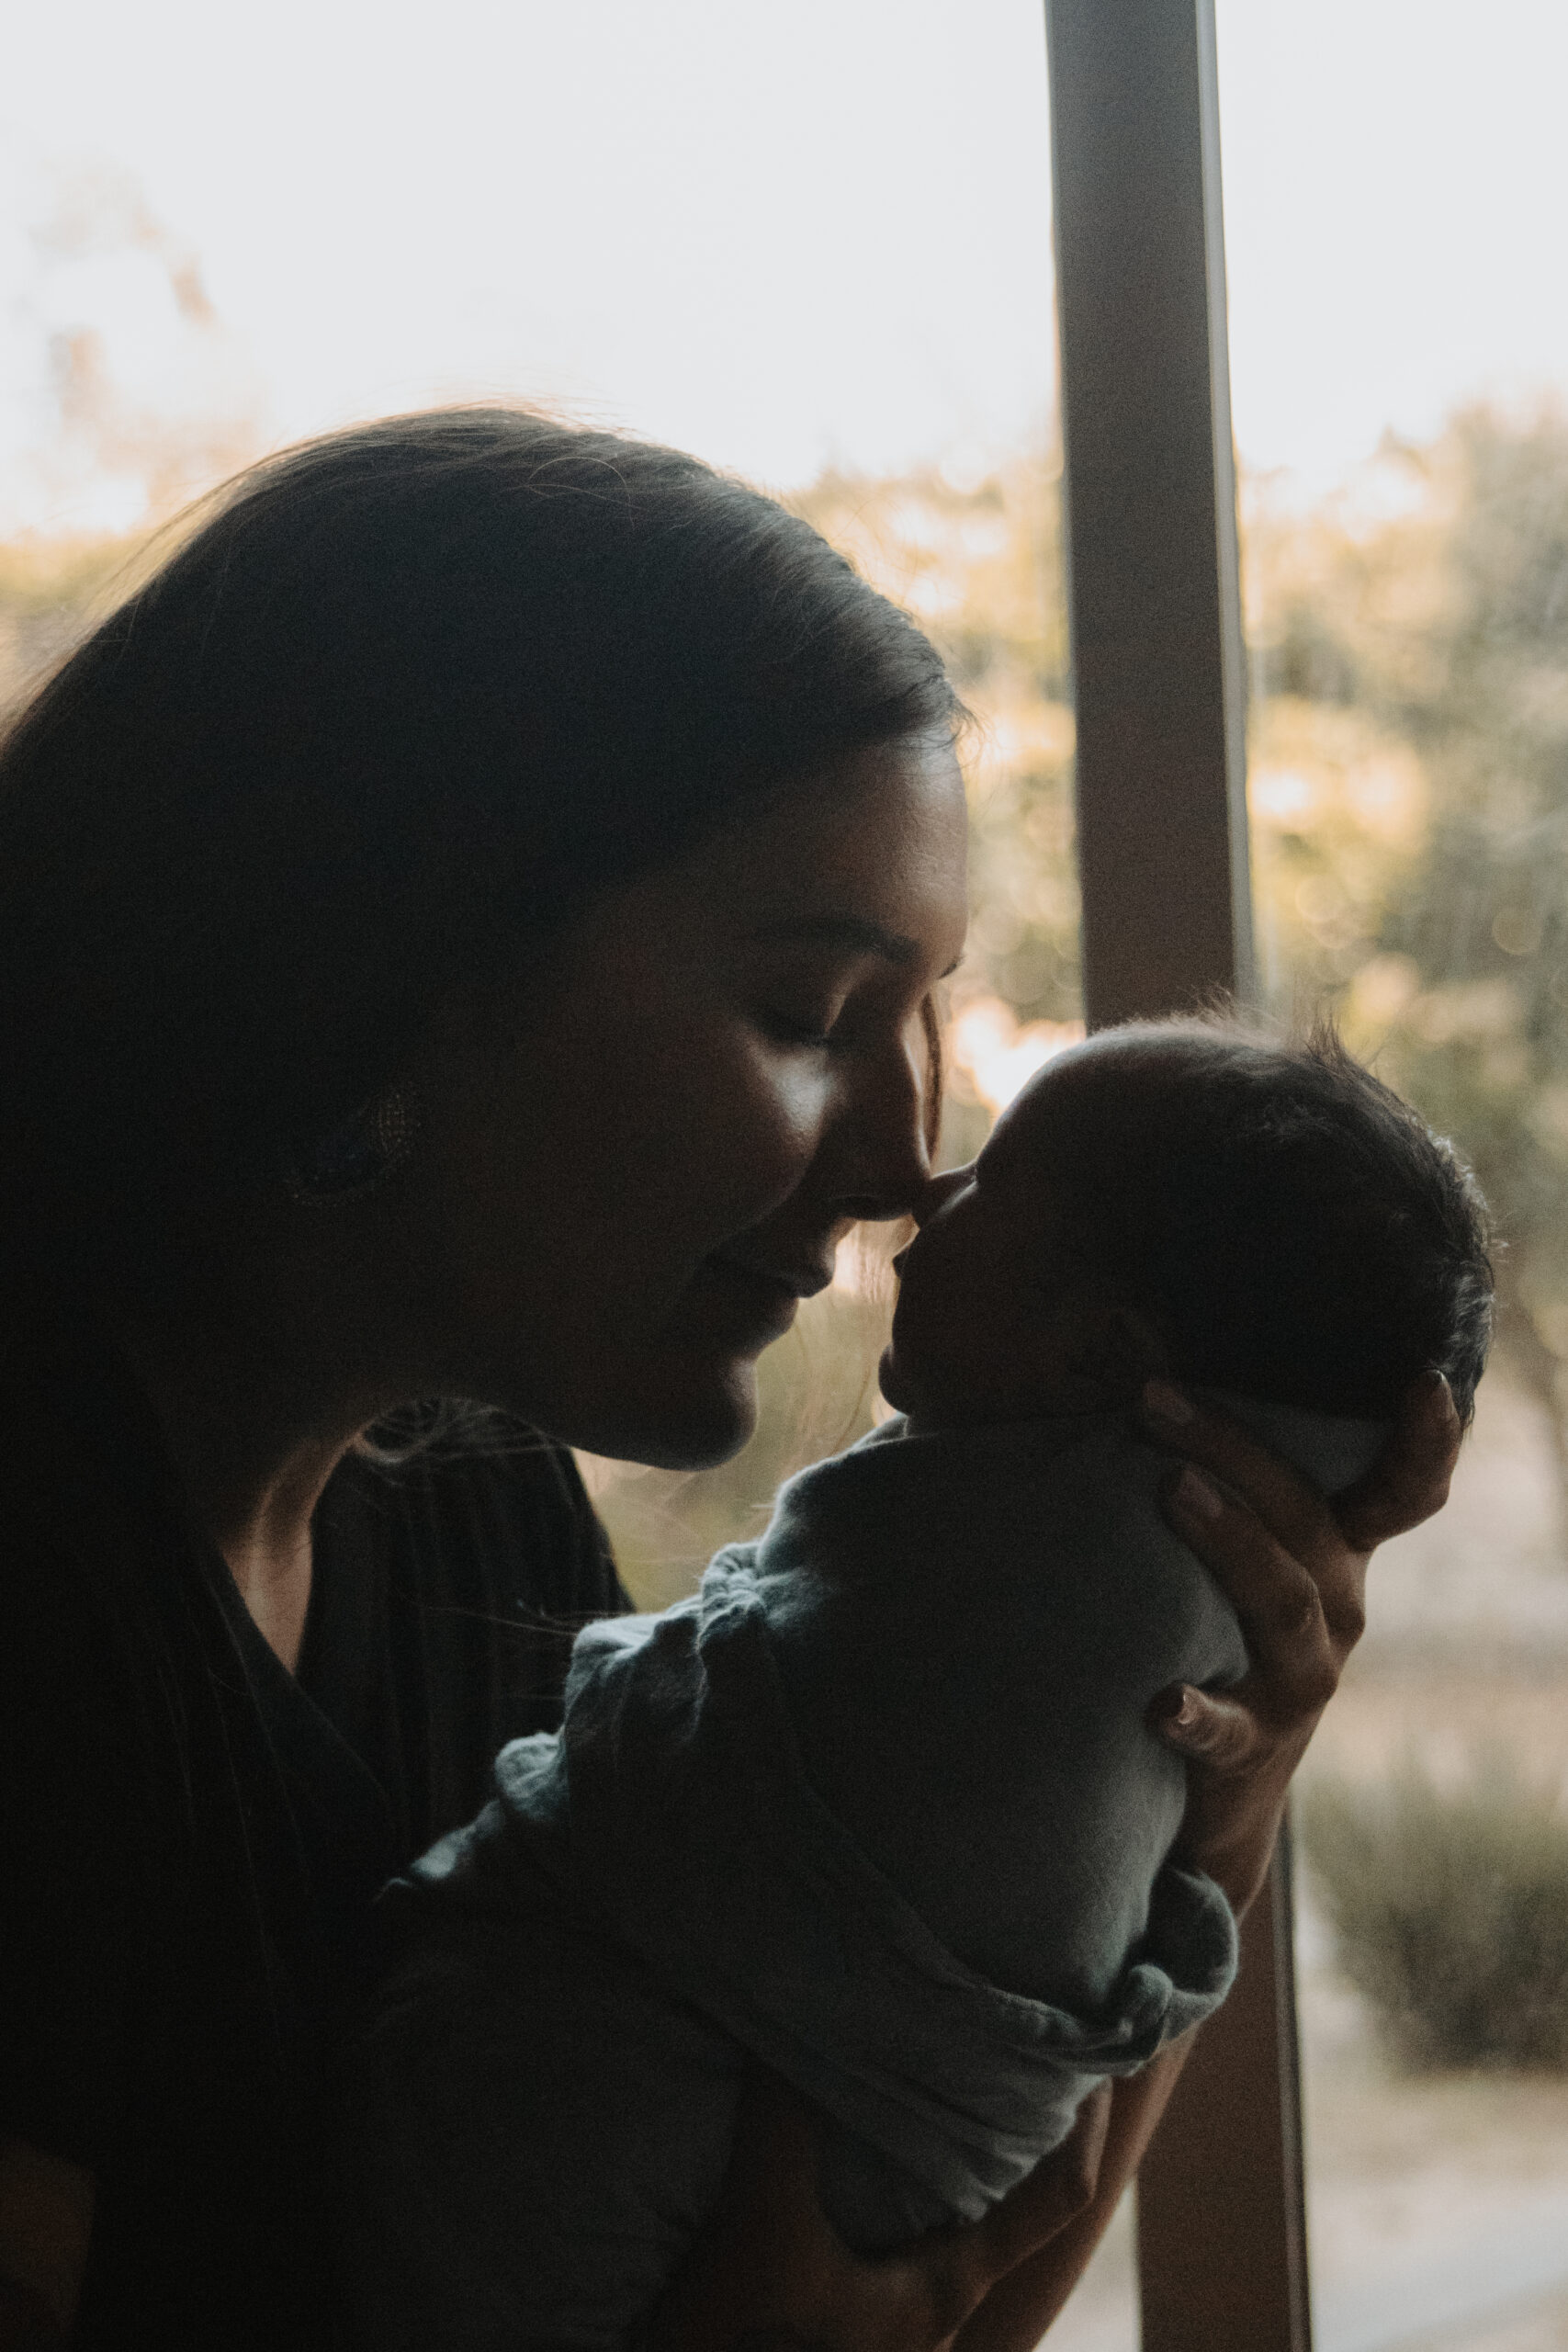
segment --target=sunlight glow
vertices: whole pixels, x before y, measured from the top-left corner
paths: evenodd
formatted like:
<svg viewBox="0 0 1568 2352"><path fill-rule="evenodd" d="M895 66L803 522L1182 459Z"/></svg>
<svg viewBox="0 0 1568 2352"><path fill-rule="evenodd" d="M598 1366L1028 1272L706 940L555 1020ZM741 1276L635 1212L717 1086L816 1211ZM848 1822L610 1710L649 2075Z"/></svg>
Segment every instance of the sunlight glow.
<svg viewBox="0 0 1568 2352"><path fill-rule="evenodd" d="M1044 1064L1084 1039L1083 1023L1037 1021L1020 1027L1010 1008L998 998L980 998L962 1009L947 1032L947 1047L953 1074L994 1114L999 1114Z"/></svg>

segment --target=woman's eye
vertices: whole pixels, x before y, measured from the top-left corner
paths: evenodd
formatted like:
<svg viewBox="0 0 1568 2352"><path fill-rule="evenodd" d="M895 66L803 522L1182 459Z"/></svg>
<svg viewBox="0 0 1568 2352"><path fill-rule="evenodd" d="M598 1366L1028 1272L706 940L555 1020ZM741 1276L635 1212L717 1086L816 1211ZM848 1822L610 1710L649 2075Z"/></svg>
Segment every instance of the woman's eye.
<svg viewBox="0 0 1568 2352"><path fill-rule="evenodd" d="M802 1017L777 1011L770 1011L764 1017L764 1024L774 1036L788 1044L826 1049L833 1042L830 1030L824 1027L819 1020Z"/></svg>

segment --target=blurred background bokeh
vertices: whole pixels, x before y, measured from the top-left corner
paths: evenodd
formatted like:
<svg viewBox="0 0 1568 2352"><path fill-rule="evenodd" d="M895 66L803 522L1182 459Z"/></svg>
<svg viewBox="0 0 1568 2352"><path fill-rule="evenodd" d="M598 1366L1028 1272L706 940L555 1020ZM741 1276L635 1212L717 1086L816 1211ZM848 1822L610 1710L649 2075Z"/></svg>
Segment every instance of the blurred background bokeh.
<svg viewBox="0 0 1568 2352"><path fill-rule="evenodd" d="M1551 0L1495 0L1483 19L1453 0L1219 0L1227 231L1250 673L1253 855L1266 1000L1286 1019L1322 1010L1473 1159L1499 1218L1499 1345L1449 1513L1378 1558L1369 1634L1303 1772L1301 1967L1319 2352L1550 2352L1568 2346L1568 157L1557 116L1568 70L1568 20ZM682 444L786 495L931 628L970 709L974 939L948 1010L947 1159L969 1157L1024 1077L1079 1033L1070 682L1059 542L1044 48L1038 0L455 0L437 13L351 0L283 0L264 17L179 0L71 0L13 23L0 150L0 692L14 700L107 602L157 525L253 454L330 424L445 398L523 398ZM634 1591L651 1604L685 1590L716 1544L759 1528L780 1476L869 1427L892 1289L886 1235L846 1245L837 1280L763 1361L759 1432L738 1461L697 1478L587 1464ZM1051 2340L1068 2352L1134 2352L1136 2321L1126 2219Z"/></svg>

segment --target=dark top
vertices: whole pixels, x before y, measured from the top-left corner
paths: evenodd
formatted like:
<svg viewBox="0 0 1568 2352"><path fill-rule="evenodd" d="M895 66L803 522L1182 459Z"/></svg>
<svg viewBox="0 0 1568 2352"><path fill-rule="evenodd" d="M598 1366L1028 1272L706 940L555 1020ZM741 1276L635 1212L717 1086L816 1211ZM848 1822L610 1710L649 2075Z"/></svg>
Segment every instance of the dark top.
<svg viewBox="0 0 1568 2352"><path fill-rule="evenodd" d="M375 1893L393 1871L484 1803L494 1751L513 1736L554 1725L571 1632L587 1618L628 1607L570 1453L512 1423L435 1442L396 1467L351 1456L333 1476L318 1512L315 1580L297 1678L261 1638L215 1548L193 1530L144 1398L109 1351L83 1338L45 1340L8 1318L0 1383L0 2127L90 2168L98 2181L93 2243L76 2341L89 2347L292 2351L329 2341L317 2232L313 2124L337 2020L373 1957Z"/></svg>

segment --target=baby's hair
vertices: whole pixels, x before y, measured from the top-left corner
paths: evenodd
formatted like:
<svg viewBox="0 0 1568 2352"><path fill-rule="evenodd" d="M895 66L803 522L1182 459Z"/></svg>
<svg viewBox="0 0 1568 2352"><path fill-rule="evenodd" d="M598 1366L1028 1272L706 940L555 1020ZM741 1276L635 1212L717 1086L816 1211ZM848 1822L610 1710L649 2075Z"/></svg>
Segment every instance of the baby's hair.
<svg viewBox="0 0 1568 2352"><path fill-rule="evenodd" d="M1087 1117L1059 1123L1050 1162L1130 1297L1155 1319L1177 1375L1326 1411L1386 1418L1423 1371L1441 1371L1467 1425L1492 1336L1494 1287L1485 1202L1456 1150L1348 1053L1327 1023L1303 1038L1278 1039L1229 1015L1127 1024L1099 1035L1082 1059ZM1123 1057L1138 1066L1134 1085L1103 1090L1093 1082Z"/></svg>

